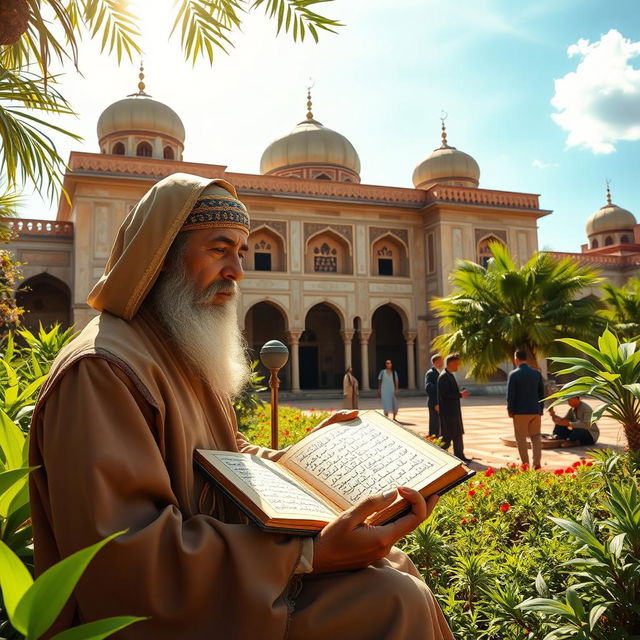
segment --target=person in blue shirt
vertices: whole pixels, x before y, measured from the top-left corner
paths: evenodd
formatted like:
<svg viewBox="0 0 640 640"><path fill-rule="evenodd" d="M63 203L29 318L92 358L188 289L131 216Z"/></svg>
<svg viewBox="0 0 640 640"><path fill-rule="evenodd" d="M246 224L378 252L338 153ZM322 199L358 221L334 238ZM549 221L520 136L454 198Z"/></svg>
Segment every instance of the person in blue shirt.
<svg viewBox="0 0 640 640"><path fill-rule="evenodd" d="M509 373L507 388L507 406L508 414L513 420L515 437L518 450L522 463L529 465L527 438L531 440L533 463L534 470L541 468L541 418L543 411L543 400L545 396L543 379L540 371L529 366L525 350L517 350L514 355L514 363L516 368Z"/></svg>

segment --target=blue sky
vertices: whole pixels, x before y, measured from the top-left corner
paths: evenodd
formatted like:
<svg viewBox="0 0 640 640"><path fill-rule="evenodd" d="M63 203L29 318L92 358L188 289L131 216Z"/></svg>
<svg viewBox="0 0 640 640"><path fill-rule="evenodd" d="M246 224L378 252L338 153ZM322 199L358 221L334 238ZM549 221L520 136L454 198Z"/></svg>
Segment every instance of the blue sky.
<svg viewBox="0 0 640 640"><path fill-rule="evenodd" d="M546 249L576 252L585 240L584 225L588 216L604 204L605 178L610 178L614 202L640 216L640 70L640 20L637 0L417 0L337 0L322 9L346 23L337 36L326 34L319 43L293 44L287 36L274 37L275 28L258 13L249 17L230 57L221 54L212 67L202 62L193 67L183 61L176 39L167 43L169 0L136 0L131 4L141 15L148 92L177 111L186 127L185 160L227 165L230 171L257 172L262 150L305 117L306 85L313 76L314 117L350 138L361 158L363 183L410 187L413 167L439 145L439 116L446 110L449 143L474 156L481 168L480 187L541 193L541 207L555 212L540 222L539 245ZM71 149L98 152L95 124L104 107L136 89L138 62L121 64L98 53L95 43L86 42L80 50L80 75L68 70L61 87L80 117L56 120L84 136L82 144L55 137L65 158ZM22 214L26 217L54 217L56 207L32 197Z"/></svg>

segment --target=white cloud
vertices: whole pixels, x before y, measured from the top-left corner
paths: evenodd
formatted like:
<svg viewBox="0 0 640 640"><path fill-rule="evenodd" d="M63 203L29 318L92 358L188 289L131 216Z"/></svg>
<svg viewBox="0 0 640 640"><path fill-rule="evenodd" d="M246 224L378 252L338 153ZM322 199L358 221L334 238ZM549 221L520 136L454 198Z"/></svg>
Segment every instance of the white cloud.
<svg viewBox="0 0 640 640"><path fill-rule="evenodd" d="M567 145L571 147L584 146L596 153L613 153L616 142L640 140L640 70L631 65L631 61L640 55L640 42L634 42L613 28L593 44L584 38L567 48L569 57L577 56L581 58L576 70L555 81L555 93L550 103L559 111L551 115L555 122L568 132Z"/></svg>

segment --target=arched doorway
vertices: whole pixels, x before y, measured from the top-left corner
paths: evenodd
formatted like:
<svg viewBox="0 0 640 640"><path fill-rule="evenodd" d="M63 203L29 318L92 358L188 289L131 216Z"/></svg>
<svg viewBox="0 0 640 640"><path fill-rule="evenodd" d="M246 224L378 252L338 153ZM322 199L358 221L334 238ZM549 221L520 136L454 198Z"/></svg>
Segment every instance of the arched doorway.
<svg viewBox="0 0 640 640"><path fill-rule="evenodd" d="M407 356L406 343L403 332L403 321L398 311L388 303L378 308L374 313L372 319L372 333L370 341L369 361L374 367L372 383L373 388L377 387L377 376L379 371L384 368L384 364L387 359L391 360L398 375L400 387L406 388L408 380L407 371Z"/></svg>
<svg viewBox="0 0 640 640"><path fill-rule="evenodd" d="M32 277L25 281L16 293L16 300L18 305L26 310L22 318L22 324L31 331L37 331L40 323L44 327L48 327L58 323L65 329L71 325L71 295L68 286L62 281L46 272Z"/></svg>
<svg viewBox="0 0 640 640"><path fill-rule="evenodd" d="M265 342L275 339L287 344L286 332L287 328L285 315L279 308L268 302L259 302L249 309L245 318L245 335L251 359L258 360L258 370L261 375L266 376L263 385L268 385L269 371L265 369L260 361L260 350ZM282 389L290 389L290 362L279 373Z"/></svg>
<svg viewBox="0 0 640 640"><path fill-rule="evenodd" d="M341 388L345 368L343 339L340 334L341 326L340 318L334 309L324 302L312 307L308 312L305 319L305 330L300 339L299 355L300 365L300 389L334 389Z"/></svg>

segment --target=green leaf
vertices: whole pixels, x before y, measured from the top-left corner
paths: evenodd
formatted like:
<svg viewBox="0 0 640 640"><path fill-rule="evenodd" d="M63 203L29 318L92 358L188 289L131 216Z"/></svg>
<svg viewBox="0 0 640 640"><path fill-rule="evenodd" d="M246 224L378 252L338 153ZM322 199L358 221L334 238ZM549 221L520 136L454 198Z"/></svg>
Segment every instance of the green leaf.
<svg viewBox="0 0 640 640"><path fill-rule="evenodd" d="M136 622L148 619L143 617L123 616L104 619L84 624L61 632L52 637L51 640L100 640Z"/></svg>
<svg viewBox="0 0 640 640"><path fill-rule="evenodd" d="M601 352L604 354L614 362L619 358L619 345L618 341L611 331L607 328L599 338L598 341L598 346Z"/></svg>
<svg viewBox="0 0 640 640"><path fill-rule="evenodd" d="M640 400L640 383L633 383L631 384L627 384L623 385L624 388L631 392L631 393L636 399Z"/></svg>
<svg viewBox="0 0 640 640"><path fill-rule="evenodd" d="M608 609L607 605L601 604L592 607L589 614L589 628L592 630L598 622L601 617Z"/></svg>
<svg viewBox="0 0 640 640"><path fill-rule="evenodd" d="M583 619L585 614L583 604L577 592L573 586L566 589L566 600L568 605L572 608L576 615L577 619Z"/></svg>
<svg viewBox="0 0 640 640"><path fill-rule="evenodd" d="M548 518L579 540L593 548L599 550L604 550L603 544L598 541L593 534L584 527L576 522L570 520L559 518L552 517Z"/></svg>
<svg viewBox="0 0 640 640"><path fill-rule="evenodd" d="M19 557L12 552L7 545L0 541L0 587L2 591L5 609L12 624L18 631L25 636L28 628L15 618L16 608L25 594L33 584L33 580L29 572L22 562Z"/></svg>
<svg viewBox="0 0 640 640"><path fill-rule="evenodd" d="M540 572L538 572L535 582L536 591L541 597L545 598L549 598L550 592L547 585L545 580Z"/></svg>
<svg viewBox="0 0 640 640"><path fill-rule="evenodd" d="M14 469L0 473L0 497L20 480L27 477L32 468L24 467L18 469Z"/></svg>
<svg viewBox="0 0 640 640"><path fill-rule="evenodd" d="M3 454L5 463L7 469L15 469L23 467L23 455L22 455L25 438L24 434L2 409L0 409L0 452Z"/></svg>
<svg viewBox="0 0 640 640"><path fill-rule="evenodd" d="M110 541L125 532L121 531L112 535L97 543L73 554L52 566L39 576L20 601L15 610L13 624L17 627L16 622L27 631L26 635L32 638L38 638L53 624L89 563L100 549Z"/></svg>
<svg viewBox="0 0 640 640"><path fill-rule="evenodd" d="M553 615L566 616L572 616L573 612L570 607L563 603L552 599L544 598L536 598L527 600L519 604L516 608L526 610L537 611Z"/></svg>
<svg viewBox="0 0 640 640"><path fill-rule="evenodd" d="M620 533L611 539L608 544L610 552L619 560L623 550L626 533Z"/></svg>

